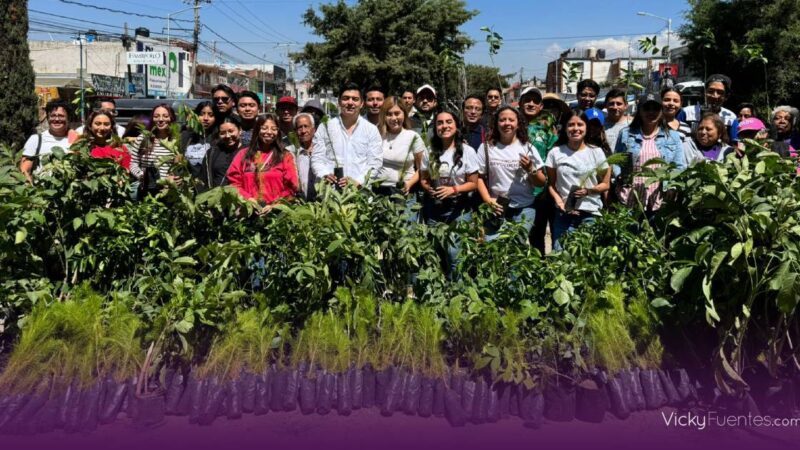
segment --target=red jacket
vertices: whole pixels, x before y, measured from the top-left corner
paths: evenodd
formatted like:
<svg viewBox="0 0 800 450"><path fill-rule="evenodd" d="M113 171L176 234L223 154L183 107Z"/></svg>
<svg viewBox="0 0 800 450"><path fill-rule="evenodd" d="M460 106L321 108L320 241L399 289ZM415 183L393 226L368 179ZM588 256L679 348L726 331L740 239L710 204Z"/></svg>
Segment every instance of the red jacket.
<svg viewBox="0 0 800 450"><path fill-rule="evenodd" d="M102 147L97 146L91 149L90 156L94 158L108 158L113 159L125 169L130 171L131 156L126 147L124 145L117 148L117 147L106 146Z"/></svg>
<svg viewBox="0 0 800 450"><path fill-rule="evenodd" d="M266 154L259 152L256 157L257 162L249 161L244 158L248 150L244 147L234 158L227 172L227 177L231 185L237 188L241 196L247 199L252 199L269 204L283 198L295 196L299 188L297 171L293 155L287 151L281 163L270 167L269 162L272 156L271 152Z"/></svg>

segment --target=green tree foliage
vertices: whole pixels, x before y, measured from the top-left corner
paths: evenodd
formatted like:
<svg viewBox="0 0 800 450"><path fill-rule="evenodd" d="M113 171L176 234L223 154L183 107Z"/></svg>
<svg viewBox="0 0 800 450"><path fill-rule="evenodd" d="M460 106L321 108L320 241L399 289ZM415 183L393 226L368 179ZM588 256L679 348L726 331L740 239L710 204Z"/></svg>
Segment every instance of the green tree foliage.
<svg viewBox="0 0 800 450"><path fill-rule="evenodd" d="M690 8L687 13L687 24L681 28L679 33L689 47L688 62L698 73L715 73L725 73L734 79L732 103L751 98L760 106L767 105L767 96L764 90L765 73L763 64L749 64L735 53L737 48L759 46L763 48L763 56L769 63L766 68L766 76L769 81L769 97L774 102L796 104L800 101L800 60L796 51L800 46L800 0L736 0L730 1L708 0L689 0Z"/></svg>
<svg viewBox="0 0 800 450"><path fill-rule="evenodd" d="M319 13L312 8L307 9L302 21L324 42L308 43L303 50L293 56L296 62L306 64L317 89L326 88L336 89L346 81L352 81L364 86L378 82L391 93L408 86L414 87L427 83L438 84L443 77L442 52L446 50L461 55L474 43L469 37L459 31L459 27L478 13L467 10L463 0L401 0L390 2L378 0L365 0L351 6L341 0L336 3L321 5ZM449 69L450 76L455 76L455 70Z"/></svg>
<svg viewBox="0 0 800 450"><path fill-rule="evenodd" d="M3 94L0 100L0 135L5 143L9 143L12 147L19 148L24 144L25 140L35 129L37 117L37 99L35 93L35 78L29 57L29 50L27 41L28 25L27 0L4 0L2 9L0 9L0 34L3 38L4 45L0 45L0 60L5 68L0 75L0 90Z"/></svg>

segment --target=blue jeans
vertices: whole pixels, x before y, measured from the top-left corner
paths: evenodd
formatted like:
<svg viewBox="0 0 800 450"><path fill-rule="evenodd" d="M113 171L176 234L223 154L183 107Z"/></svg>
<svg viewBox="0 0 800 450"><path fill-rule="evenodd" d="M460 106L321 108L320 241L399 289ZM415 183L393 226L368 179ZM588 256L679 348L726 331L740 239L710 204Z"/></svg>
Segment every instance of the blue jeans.
<svg viewBox="0 0 800 450"><path fill-rule="evenodd" d="M434 225L440 223L451 224L454 222L469 222L471 219L471 212L467 198L460 198L451 202L447 202L437 207L430 198L426 197L423 207L424 214L427 225ZM460 250L460 241L457 234L451 232L445 253L445 265L447 277L451 281L457 278L456 270L458 262L458 257Z"/></svg>
<svg viewBox="0 0 800 450"><path fill-rule="evenodd" d="M553 247L554 251L559 251L563 250L561 243L561 238L581 225L593 223L596 219L592 213L581 211L576 215L566 213L556 208L552 231Z"/></svg>
<svg viewBox="0 0 800 450"><path fill-rule="evenodd" d="M485 225L485 240L490 241L495 239L499 236L501 231L506 227L506 222L513 222L521 224L526 230L525 236L527 241L527 239L535 221L536 211L533 204L520 208L515 208L507 207L502 217L493 217L488 220Z"/></svg>

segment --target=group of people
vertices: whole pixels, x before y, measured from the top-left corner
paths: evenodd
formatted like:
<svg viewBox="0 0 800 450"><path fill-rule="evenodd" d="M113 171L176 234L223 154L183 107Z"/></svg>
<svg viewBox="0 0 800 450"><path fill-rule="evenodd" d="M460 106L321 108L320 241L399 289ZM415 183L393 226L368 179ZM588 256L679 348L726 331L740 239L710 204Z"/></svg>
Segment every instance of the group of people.
<svg viewBox="0 0 800 450"><path fill-rule="evenodd" d="M753 115L754 105L744 104L735 113L722 106L730 94L731 80L725 75L711 75L705 83L705 104L684 106L680 91L669 85L660 94L649 93L637 99L635 112L630 116L627 93L615 88L606 93L602 109L595 106L601 92L597 81L584 79L577 86L578 108L573 110L555 94L544 94L536 87L523 88L516 107L503 104L501 88L488 89L483 95L468 95L459 112L438 106L436 89L429 84L391 96L378 86L363 90L355 84L346 84L338 91L338 117L328 117L317 99L309 101L301 110L292 96L278 100L275 113L259 114L261 107L259 95L248 91L236 93L224 84L214 87L211 100L199 103L194 110L201 129L185 128L176 143L171 130L177 116L168 104L156 105L149 116L132 119L126 128L117 127L114 100L98 101L83 128L72 132L68 127L69 105L56 101L46 106L49 129L28 139L23 153L22 170L31 180L38 161L57 145L66 148L79 138L88 141L92 157L112 158L129 171L140 197L160 190L158 180L173 177L170 169L177 158L185 161L201 189L230 185L266 213L278 201L315 200L318 182L343 187L349 183L408 203L411 219L431 223L467 220L481 203L488 204L495 215L484 226L486 240L495 239L509 221L519 223L529 232L530 243L544 254L546 229L550 227L554 249L560 249L563 236L574 228L594 220L602 209L618 203L643 210L650 217L661 207L664 192L660 183L650 183L641 173L651 160L665 161L680 168L699 161L719 161L731 154L741 156L744 139L766 139L770 133L766 125ZM800 144L797 108L779 105L771 114L771 146L784 157L795 157ZM449 260L453 263L457 249L451 249Z"/></svg>

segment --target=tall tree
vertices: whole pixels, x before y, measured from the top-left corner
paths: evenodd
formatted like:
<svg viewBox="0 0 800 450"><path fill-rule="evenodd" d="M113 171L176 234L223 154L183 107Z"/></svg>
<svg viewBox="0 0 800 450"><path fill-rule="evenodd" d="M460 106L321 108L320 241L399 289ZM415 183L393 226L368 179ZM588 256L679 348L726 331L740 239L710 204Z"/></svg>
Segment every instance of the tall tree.
<svg viewBox="0 0 800 450"><path fill-rule="evenodd" d="M0 45L0 60L5 69L0 74L0 136L0 141L19 149L24 143L26 138L34 131L37 121L37 98L35 94L35 76L30 60L29 49L27 41L28 23L27 0L0 0L0 34L3 38L3 45Z"/></svg>
<svg viewBox="0 0 800 450"><path fill-rule="evenodd" d="M728 102L732 105L745 100L752 100L761 108L766 107L768 98L772 99L772 104L800 104L800 10L800 0L689 0L690 9L686 13L687 22L678 32L686 42L689 50L687 63L699 73L725 73L733 79L732 96ZM763 56L768 62L765 68L760 59L748 58L747 53L738 50L746 47L763 49Z"/></svg>
<svg viewBox="0 0 800 450"><path fill-rule="evenodd" d="M293 55L295 62L306 64L316 89L330 88L335 90L346 81L352 81L364 86L379 82L391 94L403 88L413 88L426 83L438 85L446 72L448 78L455 76L456 71L443 66L441 55L443 51L462 55L474 42L459 30L460 26L476 15L476 11L467 10L464 0L363 0L351 6L340 0L336 3L320 5L319 13L310 7L303 16L304 24L312 28L314 34L323 38L323 42L307 43L302 51Z"/></svg>

